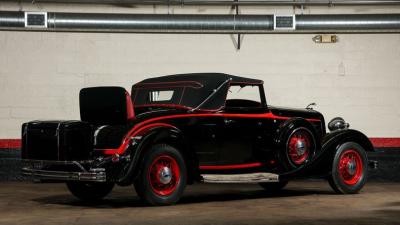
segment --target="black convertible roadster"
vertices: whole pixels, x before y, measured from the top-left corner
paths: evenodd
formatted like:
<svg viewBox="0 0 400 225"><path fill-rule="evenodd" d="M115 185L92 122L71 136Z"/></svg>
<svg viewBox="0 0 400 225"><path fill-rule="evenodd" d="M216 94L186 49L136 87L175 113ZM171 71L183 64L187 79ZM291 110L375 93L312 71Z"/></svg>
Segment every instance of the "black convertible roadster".
<svg viewBox="0 0 400 225"><path fill-rule="evenodd" d="M276 191L282 188L291 180L301 178L325 178L337 193L348 194L359 192L366 182L368 167L375 167L377 163L367 160L366 151L375 151L368 138L359 131L348 129L348 125L342 118L335 118L327 125L331 133L326 133L325 123L323 115L309 107L305 109L291 109L271 106L267 104L262 81L258 80L218 73L202 73L164 76L144 80L132 86L131 96L123 87L95 87L85 88L80 91L80 121L32 121L22 125L22 157L24 164L21 172L37 181L65 182L72 194L82 200L89 201L99 200L107 195L115 185L129 185L134 184L137 194L148 203L154 205L170 205L179 200L187 184L198 182L213 183L257 183L267 190Z"/></svg>

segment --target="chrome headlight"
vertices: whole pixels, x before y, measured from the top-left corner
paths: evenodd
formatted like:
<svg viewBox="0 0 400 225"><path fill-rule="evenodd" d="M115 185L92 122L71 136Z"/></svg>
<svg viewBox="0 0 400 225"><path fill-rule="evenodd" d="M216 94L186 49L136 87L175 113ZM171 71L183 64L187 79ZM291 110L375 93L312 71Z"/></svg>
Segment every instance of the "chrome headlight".
<svg viewBox="0 0 400 225"><path fill-rule="evenodd" d="M336 117L332 119L328 124L328 129L331 131L333 131L341 129L347 129L349 126L349 124L345 122L346 121L342 118L340 117Z"/></svg>

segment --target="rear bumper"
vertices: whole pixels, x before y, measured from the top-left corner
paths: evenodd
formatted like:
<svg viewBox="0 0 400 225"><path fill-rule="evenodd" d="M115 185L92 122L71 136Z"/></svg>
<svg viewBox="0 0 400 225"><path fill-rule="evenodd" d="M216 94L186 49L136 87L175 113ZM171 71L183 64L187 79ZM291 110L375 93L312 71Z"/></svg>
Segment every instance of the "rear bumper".
<svg viewBox="0 0 400 225"><path fill-rule="evenodd" d="M85 169L81 162L73 161L51 161L29 160L25 160L21 171L23 175L32 178L33 180L48 181L74 181L97 182L106 182L106 173L104 168L95 168ZM73 170L71 171L56 169L54 168L64 168L61 166L72 166L68 168L73 168Z"/></svg>

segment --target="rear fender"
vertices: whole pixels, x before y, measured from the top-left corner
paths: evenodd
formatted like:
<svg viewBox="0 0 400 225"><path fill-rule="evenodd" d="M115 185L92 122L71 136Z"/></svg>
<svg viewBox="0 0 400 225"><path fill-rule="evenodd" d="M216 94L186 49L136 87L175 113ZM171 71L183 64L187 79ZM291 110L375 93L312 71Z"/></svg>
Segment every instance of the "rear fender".
<svg viewBox="0 0 400 225"><path fill-rule="evenodd" d="M139 140L136 135L135 144L131 146L131 159L129 165L126 170L122 171L121 177L119 180L120 185L127 185L131 184L140 172L141 168L142 161L149 147L157 143L164 143L172 146L178 149L184 156L188 170L189 174L188 178L188 183L191 183L190 175L195 173L193 169L190 165L196 165L196 161L194 155L189 151L187 151L183 143L183 135L181 131L177 128L165 127L156 127L143 134Z"/></svg>

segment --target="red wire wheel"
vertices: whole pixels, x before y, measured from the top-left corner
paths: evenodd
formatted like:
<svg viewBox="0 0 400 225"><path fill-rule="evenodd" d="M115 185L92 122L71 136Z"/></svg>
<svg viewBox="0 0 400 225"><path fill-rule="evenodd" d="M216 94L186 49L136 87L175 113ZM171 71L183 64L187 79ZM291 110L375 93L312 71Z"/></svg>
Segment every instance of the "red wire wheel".
<svg viewBox="0 0 400 225"><path fill-rule="evenodd" d="M172 157L168 155L164 154L156 157L152 162L148 170L147 176L151 187L154 193L160 196L168 196L172 194L177 188L180 180L180 171L179 166L176 160Z"/></svg>
<svg viewBox="0 0 400 225"><path fill-rule="evenodd" d="M353 185L357 184L360 180L363 174L363 171L364 167L362 158L360 154L356 151L352 149L348 149L348 150L343 151L341 155L340 154L339 165L339 171L340 177L345 184L349 185Z"/></svg>
<svg viewBox="0 0 400 225"><path fill-rule="evenodd" d="M308 158L311 153L312 143L312 139L311 133L307 130L303 128L300 128L296 130L290 135L288 142L287 141L288 156L291 162L296 166L298 166L304 164Z"/></svg>
<svg viewBox="0 0 400 225"><path fill-rule="evenodd" d="M329 184L336 193L343 194L353 194L357 193L362 189L365 184L368 173L367 164L368 166L368 158L365 150L359 143L351 142L346 142L341 144L336 148L331 149L336 151L335 155L332 162L332 169L331 173L328 177Z"/></svg>

